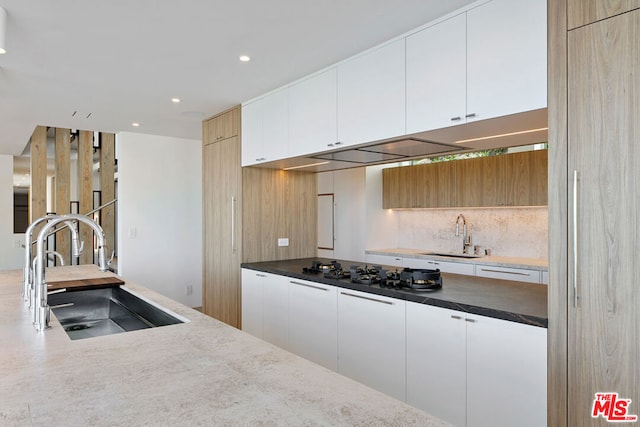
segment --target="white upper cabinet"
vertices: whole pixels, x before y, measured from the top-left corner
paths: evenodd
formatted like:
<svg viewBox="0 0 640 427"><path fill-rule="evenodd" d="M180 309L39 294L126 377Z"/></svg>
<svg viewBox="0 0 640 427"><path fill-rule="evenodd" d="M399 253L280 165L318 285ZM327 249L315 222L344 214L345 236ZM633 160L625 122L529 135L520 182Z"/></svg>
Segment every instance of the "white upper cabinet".
<svg viewBox="0 0 640 427"><path fill-rule="evenodd" d="M543 108L547 106L546 91L546 0L494 0L407 37L407 134Z"/></svg>
<svg viewBox="0 0 640 427"><path fill-rule="evenodd" d="M260 163L263 150L262 115L262 103L260 99L242 106L241 119L241 131L242 139L241 148L242 156L241 163L243 167L251 164Z"/></svg>
<svg viewBox="0 0 640 427"><path fill-rule="evenodd" d="M412 35L406 38L406 85L407 133L413 133L429 129L441 128L465 122L466 108L466 14L463 13Z"/></svg>
<svg viewBox="0 0 640 427"><path fill-rule="evenodd" d="M242 110L242 166L266 162L288 157L288 123L289 117L288 106L288 89L285 88L272 93L248 104L243 105Z"/></svg>
<svg viewBox="0 0 640 427"><path fill-rule="evenodd" d="M289 87L289 156L295 156L329 150L334 147L337 140L337 68L332 68Z"/></svg>
<svg viewBox="0 0 640 427"><path fill-rule="evenodd" d="M472 119L479 120L547 107L547 56L547 25L546 0L494 0L467 12L467 114L476 114Z"/></svg>
<svg viewBox="0 0 640 427"><path fill-rule="evenodd" d="M338 120L338 147L364 143L397 136L405 135L405 40L403 39L388 44L343 63L338 66L338 102L337 106Z"/></svg>

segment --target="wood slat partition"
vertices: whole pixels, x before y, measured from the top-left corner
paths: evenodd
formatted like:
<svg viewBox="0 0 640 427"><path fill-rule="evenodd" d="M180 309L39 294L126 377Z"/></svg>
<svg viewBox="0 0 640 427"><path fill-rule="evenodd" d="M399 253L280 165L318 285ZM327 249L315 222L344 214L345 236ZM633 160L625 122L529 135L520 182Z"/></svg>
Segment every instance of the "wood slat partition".
<svg viewBox="0 0 640 427"><path fill-rule="evenodd" d="M85 214L93 209L93 188L92 177L93 139L93 132L89 131L79 131L78 156L78 188L79 214ZM84 243L84 249L80 258L80 264L90 264L94 262L93 255L93 232L87 225L81 224L79 228L80 232L80 238Z"/></svg>
<svg viewBox="0 0 640 427"><path fill-rule="evenodd" d="M31 222L43 216L47 213L46 181L47 177L47 155L46 151L47 135L47 128L44 126L37 126L32 135L30 143L31 149L30 166L31 176L29 212ZM42 226L33 231L34 240Z"/></svg>
<svg viewBox="0 0 640 427"><path fill-rule="evenodd" d="M115 184L114 180L115 170L115 134L111 133L101 133L100 156L100 186L102 197L102 204L107 203L115 198ZM105 234L107 249L107 257L115 249L115 205L111 205L100 212L100 224Z"/></svg>
<svg viewBox="0 0 640 427"><path fill-rule="evenodd" d="M55 210L56 214L61 215L66 214L70 212L70 129L55 128ZM65 265L70 265L71 255L69 232L63 231L56 234L56 250L62 255Z"/></svg>

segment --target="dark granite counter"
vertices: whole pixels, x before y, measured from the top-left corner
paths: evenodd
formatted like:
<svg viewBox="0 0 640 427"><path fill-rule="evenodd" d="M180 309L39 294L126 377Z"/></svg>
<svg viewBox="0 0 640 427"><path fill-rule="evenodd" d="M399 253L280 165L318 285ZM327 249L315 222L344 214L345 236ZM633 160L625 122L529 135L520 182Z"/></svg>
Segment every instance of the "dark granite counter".
<svg viewBox="0 0 640 427"><path fill-rule="evenodd" d="M324 278L322 273L314 274L303 274L303 267L310 267L313 260L317 260L328 263L332 260L324 258L306 258L304 259L248 263L241 264L243 268L326 284L335 286L434 306L546 328L548 323L547 306L547 289L546 285L442 273L443 288L438 290L425 292L382 288L378 285L353 284L349 279L336 280ZM336 260L346 269L351 265L365 265L360 261ZM388 269L394 270L395 266Z"/></svg>

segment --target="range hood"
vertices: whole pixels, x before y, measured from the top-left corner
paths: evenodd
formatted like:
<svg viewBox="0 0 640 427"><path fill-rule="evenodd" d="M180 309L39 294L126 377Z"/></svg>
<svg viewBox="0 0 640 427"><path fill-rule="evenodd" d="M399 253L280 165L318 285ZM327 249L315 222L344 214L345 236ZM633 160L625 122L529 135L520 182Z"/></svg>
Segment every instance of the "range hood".
<svg viewBox="0 0 640 427"><path fill-rule="evenodd" d="M459 145L453 145L412 137L404 137L404 138L378 143L357 148L347 148L343 150L335 151L329 153L314 155L309 157L317 159L334 161L347 162L362 165L385 162L401 161L412 158L421 157L428 157L468 149Z"/></svg>
<svg viewBox="0 0 640 427"><path fill-rule="evenodd" d="M281 159L257 165L259 167L310 172L320 172L399 162L407 160L427 158L450 154L491 149L522 146L547 142L547 108L535 110L438 129L395 137L327 151L319 152L303 156Z"/></svg>

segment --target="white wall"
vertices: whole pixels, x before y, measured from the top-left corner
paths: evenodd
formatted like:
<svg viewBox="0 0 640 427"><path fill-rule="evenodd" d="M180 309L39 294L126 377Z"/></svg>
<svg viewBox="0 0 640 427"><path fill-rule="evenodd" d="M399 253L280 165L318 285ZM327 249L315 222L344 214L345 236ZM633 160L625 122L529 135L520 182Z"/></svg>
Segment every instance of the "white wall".
<svg viewBox="0 0 640 427"><path fill-rule="evenodd" d="M120 275L167 296L186 305L194 307L202 305L202 187L201 141L124 132L117 135L116 150L118 161L118 270ZM190 286L194 289L192 295L186 295L186 286Z"/></svg>
<svg viewBox="0 0 640 427"><path fill-rule="evenodd" d="M24 242L24 234L13 234L13 156L7 155L0 155L0 270L13 269L22 268L24 253L24 249L15 244Z"/></svg>
<svg viewBox="0 0 640 427"><path fill-rule="evenodd" d="M365 185L366 179L364 167L330 172L318 173L318 193L333 193L335 206L335 222L334 226L335 234L334 251L318 250L318 256L337 259L358 261L363 260L365 255L366 209Z"/></svg>

